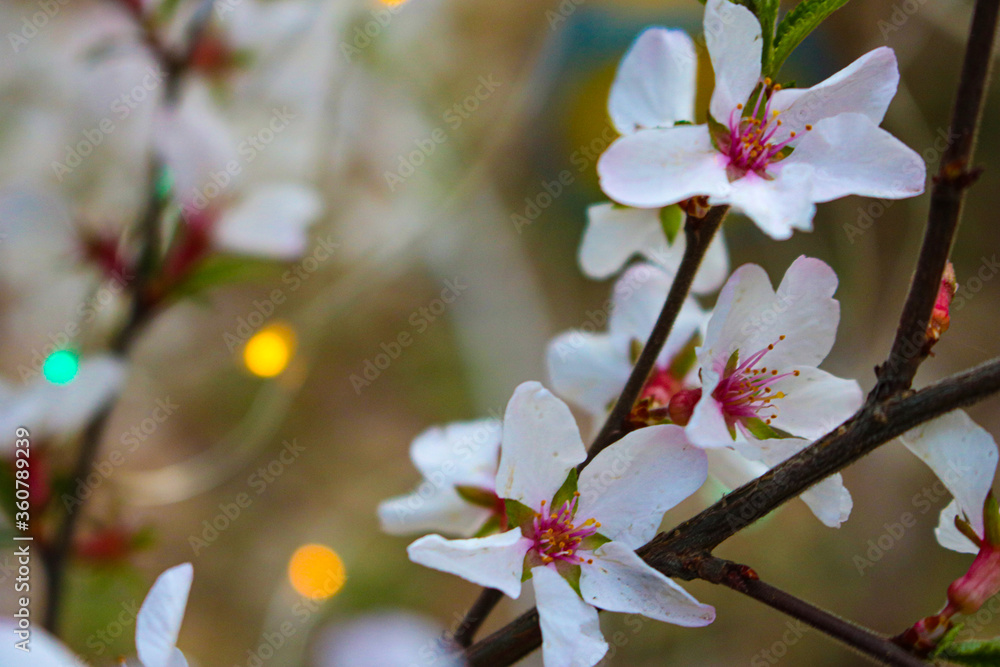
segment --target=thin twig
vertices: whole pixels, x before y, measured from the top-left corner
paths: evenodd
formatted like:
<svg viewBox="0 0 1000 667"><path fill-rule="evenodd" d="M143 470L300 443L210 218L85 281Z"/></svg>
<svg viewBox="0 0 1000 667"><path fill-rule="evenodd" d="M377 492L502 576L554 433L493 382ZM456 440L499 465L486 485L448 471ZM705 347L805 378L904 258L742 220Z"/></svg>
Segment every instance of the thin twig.
<svg viewBox="0 0 1000 667"><path fill-rule="evenodd" d="M158 269L161 251L160 240L160 221L168 199L159 189L163 166L158 155L150 158L147 179L147 200L136 227L141 241L140 253L135 279L126 286L132 300L128 317L110 344L109 349L115 356L124 357L138 333L149 320L155 308L148 298L148 288ZM64 594L67 565L72 553L75 534L83 513L81 503L67 510L52 542L43 552L43 562L47 576L46 604L43 620L44 627L57 634L60 609ZM189 25L184 53L179 57L172 57L164 51L157 52L156 56L168 64L165 82L165 104L172 105L177 101L181 77L185 72L196 47L210 19L214 0L204 0ZM113 399L98 410L83 431L71 479L81 479L87 475L100 448L104 431L114 407ZM155 48L159 42L150 38L146 42Z"/></svg>
<svg viewBox="0 0 1000 667"><path fill-rule="evenodd" d="M468 612L454 633L454 640L457 645L464 648L470 645L476 633L503 596L502 592L496 589L486 588L481 593Z"/></svg>
<svg viewBox="0 0 1000 667"><path fill-rule="evenodd" d="M917 370L930 351L926 337L927 327L959 222L966 189L975 181L980 171L970 167L988 82L1000 0L977 0L953 109L949 137L955 137L943 153L938 173L934 180L926 230L917 264L889 357L877 370L878 381L871 393L872 398L882 399L910 387Z"/></svg>
<svg viewBox="0 0 1000 667"><path fill-rule="evenodd" d="M1000 357L922 389L867 407L842 425L807 448L748 484L741 487L699 514L667 533L661 533L637 552L646 562L667 576L688 579L700 578L700 574L691 561L709 552L724 540L803 492L817 482L859 459L879 446L918 425L955 409L969 405L1000 391ZM541 640L536 610L532 610L471 647L465 654L471 667L499 667L511 664L537 648Z"/></svg>
<svg viewBox="0 0 1000 667"><path fill-rule="evenodd" d="M855 649L868 658L882 664L903 667L927 667L923 660L894 643L890 639L835 615L760 580L756 573L748 567L709 556L701 564L702 579L728 587L807 624ZM713 578L709 572L715 573Z"/></svg>
<svg viewBox="0 0 1000 667"><path fill-rule="evenodd" d="M716 233L729 210L729 206L717 206L711 208L703 218L688 217L685 224L686 245L684 254L667 298L655 325L634 366L626 383L600 431L588 451L588 457L580 467L587 465L597 454L624 435L624 423L640 394L673 327L674 323L690 292L696 273Z"/></svg>

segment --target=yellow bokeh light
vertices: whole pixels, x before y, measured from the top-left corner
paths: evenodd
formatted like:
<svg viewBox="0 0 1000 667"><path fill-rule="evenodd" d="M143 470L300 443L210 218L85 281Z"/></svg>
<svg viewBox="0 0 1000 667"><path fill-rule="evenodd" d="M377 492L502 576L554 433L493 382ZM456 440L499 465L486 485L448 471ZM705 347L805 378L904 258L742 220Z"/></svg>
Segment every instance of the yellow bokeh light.
<svg viewBox="0 0 1000 667"><path fill-rule="evenodd" d="M254 374L261 377L275 377L285 370L294 352L295 344L295 335L293 330L285 324L276 323L268 326L258 332L247 341L243 351L244 364Z"/></svg>
<svg viewBox="0 0 1000 667"><path fill-rule="evenodd" d="M296 549L289 562L288 571L290 583L299 594L312 600L323 600L331 597L340 591L346 580L346 572L343 562L337 553L328 547L317 544L309 544Z"/></svg>
<svg viewBox="0 0 1000 667"><path fill-rule="evenodd" d="M380 0L382 4L392 7L400 5L408 1L406 0Z"/></svg>

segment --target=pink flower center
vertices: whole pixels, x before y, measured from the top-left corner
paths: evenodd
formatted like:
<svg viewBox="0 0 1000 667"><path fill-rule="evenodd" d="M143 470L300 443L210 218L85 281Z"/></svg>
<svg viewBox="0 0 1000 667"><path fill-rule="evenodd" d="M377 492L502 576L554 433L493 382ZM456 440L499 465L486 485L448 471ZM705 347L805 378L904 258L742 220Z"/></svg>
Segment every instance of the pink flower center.
<svg viewBox="0 0 1000 667"><path fill-rule="evenodd" d="M771 109L772 94L780 89L780 85L775 85L769 94L771 82L766 78L761 87L752 115L743 116L744 105L740 104L731 112L728 122L729 136L728 150L724 150L729 160L728 171L731 180L737 180L752 171L763 177L768 177L767 167L772 163L782 159L781 151L797 137L794 131L783 141L772 141L781 125L780 111ZM767 97L762 115L758 115L762 99ZM811 126L807 124L806 129L811 130Z"/></svg>
<svg viewBox="0 0 1000 667"><path fill-rule="evenodd" d="M566 501L559 509L546 514L544 500L532 523L529 538L535 540L532 548L540 556L544 565L559 561L574 565L578 565L585 562L590 563L593 559L586 559L577 554L583 540L596 534L602 525L592 517L579 524L574 522L580 493L576 492L571 500Z"/></svg>
<svg viewBox="0 0 1000 667"><path fill-rule="evenodd" d="M723 376L713 393L713 397L720 403L730 424L747 419L760 418L768 424L776 417L777 407L773 402L786 396L782 391L775 392L771 385L784 378L801 374L799 370L783 373L767 366L755 367L776 345L771 343L765 348L751 355L729 371L720 362L715 370ZM781 335L779 341L784 340L785 336Z"/></svg>

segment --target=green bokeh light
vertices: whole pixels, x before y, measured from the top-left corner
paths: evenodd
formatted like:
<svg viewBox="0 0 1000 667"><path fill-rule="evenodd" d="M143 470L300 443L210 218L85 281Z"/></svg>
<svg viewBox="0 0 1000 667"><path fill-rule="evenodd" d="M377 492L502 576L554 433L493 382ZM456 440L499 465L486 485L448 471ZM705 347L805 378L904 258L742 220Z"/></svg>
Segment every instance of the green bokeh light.
<svg viewBox="0 0 1000 667"><path fill-rule="evenodd" d="M75 352L68 350L60 350L51 354L43 363L42 372L46 380L57 385L64 385L69 383L76 377L79 366L79 359Z"/></svg>

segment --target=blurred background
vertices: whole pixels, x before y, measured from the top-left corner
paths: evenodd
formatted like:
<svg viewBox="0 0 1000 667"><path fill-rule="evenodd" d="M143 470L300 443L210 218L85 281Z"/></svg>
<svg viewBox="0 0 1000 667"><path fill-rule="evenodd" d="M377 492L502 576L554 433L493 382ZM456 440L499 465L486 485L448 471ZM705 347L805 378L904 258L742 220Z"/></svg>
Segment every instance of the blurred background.
<svg viewBox="0 0 1000 667"><path fill-rule="evenodd" d="M702 6L694 0L470 0L219 0L175 104L200 126L200 140L177 147L158 118L164 95L148 45L132 14L137 0L7 0L0 9L5 34L0 70L0 371L3 400L26 383L21 369L37 367L88 308L95 313L71 344L85 353L102 350L125 308L116 285L80 260L69 233L112 238L135 224L145 202L150 151L233 151L241 168L218 200L228 206L269 183L294 183L314 188L324 207L300 260L258 267L168 307L143 331L131 350L127 384L105 430L99 461L120 450L123 462L90 489L80 535L96 545L72 566L65 619L68 643L94 666L134 653L129 605L140 602L154 576L176 562L193 561L195 582L179 644L194 666L332 666L327 631L370 612L406 609L450 629L479 592L473 584L408 563L405 539L381 535L374 510L380 500L409 491L420 480L407 455L412 438L430 425L500 413L516 384L545 379L544 348L555 333L585 324L613 285L584 278L575 263L587 205L601 200L594 161L615 136L606 113L607 94L618 61L641 28L654 23L700 32ZM769 582L879 631L897 632L941 607L947 586L971 561L938 547L931 532L948 498L927 468L894 442L843 473L856 503L850 520L839 530L826 529L798 502L723 544L719 555L750 564ZM744 218L732 215L723 228L733 264L759 262L777 283L792 259L805 253L830 263L839 273L842 317L837 345L824 368L869 387L892 338L929 204L926 197L888 203L851 197L819 207L814 232L774 243ZM972 4L961 0L873 0L848 4L802 45L784 69L782 79L811 86L878 45L896 49L903 81L883 125L937 168ZM617 665L849 665L863 660L814 631L789 631L789 619L730 592L696 581L687 589L720 610L716 624L698 631L612 614L601 618ZM923 384L997 355L1000 180L996 94L988 102L976 160L987 168L970 195L953 260L965 298L918 380ZM288 574L294 553L308 543L325 545L342 559L347 582L336 594L307 607ZM77 442L69 435L36 445L53 469L67 469ZM198 2L162 0L172 18L158 30L167 39L180 35ZM664 520L669 528L723 494L712 482ZM503 602L484 630L491 631L532 605L531 595ZM995 400L969 411L991 433L1000 433ZM262 362L245 343L259 330L272 335ZM292 628L279 651L260 650L282 626ZM11 573L4 568L0 600L13 607ZM700 113L704 114L712 73L703 65ZM1000 635L1000 623L986 615L980 635ZM251 500L224 522L241 493ZM896 529L907 513L917 525Z"/></svg>

